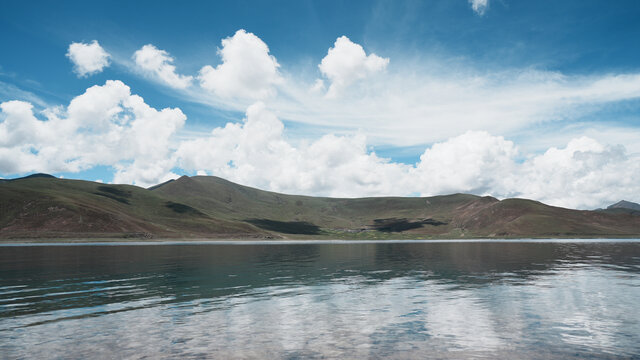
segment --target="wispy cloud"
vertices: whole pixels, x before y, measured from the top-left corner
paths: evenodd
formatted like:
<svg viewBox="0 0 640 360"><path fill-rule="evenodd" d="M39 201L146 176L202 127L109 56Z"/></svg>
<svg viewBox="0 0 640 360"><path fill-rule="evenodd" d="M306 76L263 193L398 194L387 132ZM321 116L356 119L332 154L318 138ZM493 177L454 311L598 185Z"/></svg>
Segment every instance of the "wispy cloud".
<svg viewBox="0 0 640 360"><path fill-rule="evenodd" d="M181 75L176 73L176 67L172 64L174 60L166 51L158 49L153 44L145 45L134 53L133 58L137 67L147 74L151 75L163 83L173 88L182 89L186 88L191 85L193 78L192 76Z"/></svg>
<svg viewBox="0 0 640 360"><path fill-rule="evenodd" d="M27 101L38 106L42 108L46 108L52 106L40 97L33 93L22 89L12 84L0 81L0 101L16 100L20 100Z"/></svg>
<svg viewBox="0 0 640 360"><path fill-rule="evenodd" d="M523 153L513 141L481 131L469 131L426 148L416 164L402 164L385 159L368 150L367 139L362 135L347 136L325 135L314 141L293 145L283 133L284 125L263 103L250 106L242 123L230 123L223 127L215 128L208 137L180 142L176 155L179 166L184 169L218 175L247 185L289 193L337 196L408 195L417 193L423 195L463 192L502 197L523 197L536 199L555 205L586 208L602 206L622 197L635 198L640 186L629 180L640 174L640 160L637 155L631 155L621 146L608 146L585 136L572 139L562 147L551 147L541 154Z"/></svg>
<svg viewBox="0 0 640 360"><path fill-rule="evenodd" d="M187 100L226 110L243 111L257 98L262 98L284 120L341 134L363 133L375 145L412 146L432 143L458 135L464 130L482 130L505 135L519 135L526 129L543 126L550 127L561 127L608 104L640 98L640 73L578 75L567 75L557 72L530 68L495 71L479 71L471 64L450 63L447 59L420 59L415 61L399 58L395 60L374 54L367 54L364 48L345 37L339 37L324 59L318 59L319 71L330 81L328 93L324 82L312 76L280 70L275 58L255 35L240 31L222 43L229 47L232 40L241 35L250 39L241 43L256 44L256 61L247 56L243 61L228 60L214 69L218 75L200 79L207 92L192 86L176 95Z"/></svg>
<svg viewBox="0 0 640 360"><path fill-rule="evenodd" d="M469 2L473 10L477 14L481 16L484 15L484 14L487 9L489 5L489 0L469 0Z"/></svg>
<svg viewBox="0 0 640 360"><path fill-rule="evenodd" d="M461 129L474 130L487 130L495 133L508 134L536 124L562 123L598 109L601 105L640 97L640 74L577 76L566 76L556 73L533 70L516 70L493 74L477 74L467 77L460 77L454 73L420 73L408 69L398 71L387 77L370 81L339 99L327 99L307 92L290 82L291 88L281 90L295 100L278 98L273 106L283 118L294 121L343 129L360 129L379 143L399 145L408 145L432 142L458 134Z"/></svg>
<svg viewBox="0 0 640 360"><path fill-rule="evenodd" d="M413 62L378 51L374 53L345 37L339 37L323 58L316 61L317 71L303 74L282 69L266 44L254 34L241 30L222 41L221 63L215 67L206 64L198 75L179 75L168 52L148 44L133 55L135 66L172 91L175 96L221 109L247 113L221 127L212 127L208 132L184 136L189 130L181 131L187 119L179 108L154 110L120 81L109 81L101 86L94 86L72 100L68 107L48 107L41 120L31 107L39 99L3 102L0 117L0 174L31 171L74 172L104 164L117 169L113 181L149 185L171 178L178 169L223 176L250 186L291 193L337 196L436 194L454 192L527 197L557 205L588 208L625 198L638 201L639 186L630 180L640 176L640 161L637 142L638 128L599 121L579 124L576 119L617 102L640 98L640 73L573 75L531 68L481 72L472 65L432 59ZM407 165L381 157L371 150L373 145L420 146L420 159ZM308 129L306 138L290 139L285 123ZM0 83L0 95L12 90ZM328 80L328 88L317 77Z"/></svg>
<svg viewBox="0 0 640 360"><path fill-rule="evenodd" d="M543 154L523 153L512 140L483 131L468 131L426 147L418 162L411 164L402 164L380 157L370 150L366 135L345 135L327 134L313 141L293 142L286 137L284 123L262 102L249 106L241 123L234 122L212 129L209 135L194 139L178 139L176 135L187 119L180 109L154 109L145 104L141 97L131 94L129 87L119 81L108 81L105 85L92 87L72 100L66 108L54 108L44 112L46 119L41 121L34 115L31 104L23 101L11 101L0 104L0 173L7 174L33 171L74 172L100 165L111 165L117 170L113 181L148 186L176 176L174 168L220 176L245 184L271 190L291 193L336 196L407 195L415 194L430 195L457 192L464 192L502 197L520 196L568 207L593 208L624 198L634 200L640 190L640 185L632 180L640 176L639 155L629 154L623 146L611 146L583 136L572 139L563 147L550 147Z"/></svg>

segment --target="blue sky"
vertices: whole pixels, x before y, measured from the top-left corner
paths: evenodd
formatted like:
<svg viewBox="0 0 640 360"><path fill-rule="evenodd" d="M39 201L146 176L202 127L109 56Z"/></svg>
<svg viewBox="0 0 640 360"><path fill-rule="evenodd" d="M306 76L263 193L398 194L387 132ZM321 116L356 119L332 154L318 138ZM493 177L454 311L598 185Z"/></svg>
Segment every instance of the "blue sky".
<svg viewBox="0 0 640 360"><path fill-rule="evenodd" d="M342 196L434 194L459 191L503 197L524 196L559 205L588 208L625 198L640 202L638 186L607 175L616 171L621 179L638 177L640 145L640 23L640 4L635 1L571 1L449 0L443 1L229 1L176 3L167 1L103 2L2 1L0 7L0 103L10 103L0 113L0 156L0 177L12 177L39 171L75 178L147 185L183 174L208 174L271 190L316 195ZM82 74L70 53L71 43L88 45L96 40L107 61L98 71ZM71 101L80 103L111 101L116 111L100 122L73 114ZM146 121L140 117L141 108L129 104L136 94L154 111ZM111 135L98 150L88 147ZM133 55L145 48L146 63ZM21 106L30 103L32 118ZM165 107L182 113L163 113ZM562 181L548 180L561 173ZM87 96L92 86L100 88Z"/></svg>

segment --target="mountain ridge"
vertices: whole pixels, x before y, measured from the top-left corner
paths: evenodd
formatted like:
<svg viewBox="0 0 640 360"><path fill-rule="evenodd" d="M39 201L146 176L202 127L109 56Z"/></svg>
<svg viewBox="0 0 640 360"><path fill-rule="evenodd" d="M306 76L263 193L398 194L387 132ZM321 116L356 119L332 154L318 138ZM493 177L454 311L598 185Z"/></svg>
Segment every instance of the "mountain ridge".
<svg viewBox="0 0 640 360"><path fill-rule="evenodd" d="M640 216L629 212L575 210L555 207L527 199L499 199L466 194L455 194L430 197L392 197L334 198L281 194L244 186L213 176L184 176L146 189L130 185L112 185L80 180L60 179L47 176L31 176L0 183L0 239L19 238L197 238L218 239L222 238L373 239L501 238L526 237L630 237L640 235Z"/></svg>
<svg viewBox="0 0 640 360"><path fill-rule="evenodd" d="M619 209L619 208L623 209L627 209L631 210L640 211L640 204L624 200L622 200L618 202L607 207L607 209Z"/></svg>

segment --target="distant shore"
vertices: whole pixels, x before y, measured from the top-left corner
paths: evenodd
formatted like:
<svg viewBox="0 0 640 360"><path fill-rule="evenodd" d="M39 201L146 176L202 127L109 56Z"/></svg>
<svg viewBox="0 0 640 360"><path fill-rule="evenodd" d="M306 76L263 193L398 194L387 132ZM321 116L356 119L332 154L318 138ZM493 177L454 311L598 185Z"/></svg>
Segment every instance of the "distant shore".
<svg viewBox="0 0 640 360"><path fill-rule="evenodd" d="M126 245L204 245L208 244L215 245L267 245L272 244L276 245L297 244L363 244L370 243L374 244L395 243L494 243L498 242L513 243L589 243L640 242L640 237L616 238L593 238L506 238L502 239L492 238L462 239L430 239L366 240L322 239L266 239L258 240L249 238L241 239L209 239L205 238L195 239L161 239L145 240L109 238L95 239L28 239L14 240L6 239L0 240L0 247L19 246L75 246Z"/></svg>
<svg viewBox="0 0 640 360"><path fill-rule="evenodd" d="M187 176L149 188L56 178L49 175L38 174L5 182L0 184L0 242L162 242L179 240L192 242L314 240L398 240L499 239L546 238L574 239L585 238L640 238L640 213L633 209L634 203L624 202L616 204L625 208L590 210L564 209L525 199L505 199L469 194L456 194L422 197L326 198L275 193L248 187L213 176Z"/></svg>

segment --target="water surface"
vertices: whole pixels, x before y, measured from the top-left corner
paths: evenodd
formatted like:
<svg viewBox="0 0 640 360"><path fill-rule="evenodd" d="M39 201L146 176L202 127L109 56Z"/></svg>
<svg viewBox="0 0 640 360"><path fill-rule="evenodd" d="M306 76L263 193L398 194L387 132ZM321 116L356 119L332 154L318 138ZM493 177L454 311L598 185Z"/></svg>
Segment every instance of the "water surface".
<svg viewBox="0 0 640 360"><path fill-rule="evenodd" d="M482 242L380 243L244 244L194 244L58 246L0 246L0 357L5 358L335 358L488 358L554 359L587 358L640 358L640 242Z"/></svg>

